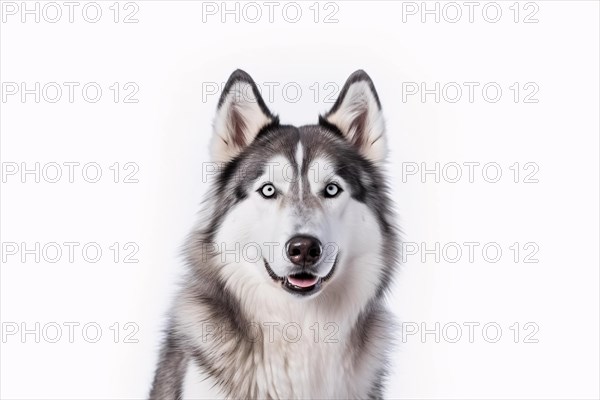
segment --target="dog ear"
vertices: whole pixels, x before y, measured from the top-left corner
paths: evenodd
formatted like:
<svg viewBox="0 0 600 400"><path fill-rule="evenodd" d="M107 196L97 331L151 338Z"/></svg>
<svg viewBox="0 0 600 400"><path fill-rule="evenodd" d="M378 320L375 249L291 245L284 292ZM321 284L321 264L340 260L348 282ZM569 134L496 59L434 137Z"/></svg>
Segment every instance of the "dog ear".
<svg viewBox="0 0 600 400"><path fill-rule="evenodd" d="M387 144L385 132L385 125L378 96L372 81L368 74L362 70L356 70L347 80L331 110L324 116L320 118L321 123L334 125L350 143L355 146L362 155L373 162L380 162L385 158L387 151Z"/></svg>
<svg viewBox="0 0 600 400"><path fill-rule="evenodd" d="M277 121L277 117L272 115L266 106L255 83L247 73L239 69L232 73L227 82L219 100L217 111L213 124L213 137L211 147L211 155L214 162L226 162L230 161L252 142L263 127Z"/></svg>

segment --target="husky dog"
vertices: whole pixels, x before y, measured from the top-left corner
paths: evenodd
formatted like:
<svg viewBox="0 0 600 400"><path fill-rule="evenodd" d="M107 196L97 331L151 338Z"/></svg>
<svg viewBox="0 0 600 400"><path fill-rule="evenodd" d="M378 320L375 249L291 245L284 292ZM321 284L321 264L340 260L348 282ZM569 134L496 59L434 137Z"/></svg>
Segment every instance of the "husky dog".
<svg viewBox="0 0 600 400"><path fill-rule="evenodd" d="M154 400L183 399L184 376L190 365L206 374L223 397L272 399L381 398L388 365L387 357L393 337L392 317L382 304L397 263L399 233L395 226L392 205L382 171L387 148L380 102L370 77L362 70L354 72L347 80L331 110L319 118L318 124L298 127L281 124L266 106L252 77L237 69L229 78L218 103L211 149L213 161L221 165L204 208L204 219L190 235L185 251L189 274L175 301L150 396Z"/></svg>

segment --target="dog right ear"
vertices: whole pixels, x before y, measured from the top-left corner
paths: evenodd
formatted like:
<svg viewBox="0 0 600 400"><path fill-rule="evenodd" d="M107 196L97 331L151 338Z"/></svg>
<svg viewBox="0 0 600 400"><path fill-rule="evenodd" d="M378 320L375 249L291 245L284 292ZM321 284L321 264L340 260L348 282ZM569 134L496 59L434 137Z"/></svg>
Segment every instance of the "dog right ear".
<svg viewBox="0 0 600 400"><path fill-rule="evenodd" d="M227 82L219 100L217 111L213 124L213 135L211 147L211 157L214 162L228 162L238 155L252 142L263 127L277 120L276 116L272 115L266 106L255 83L247 73L239 69L232 73Z"/></svg>
<svg viewBox="0 0 600 400"><path fill-rule="evenodd" d="M349 142L365 157L369 160L376 163L384 161L387 151L387 141L385 133L385 125L378 96L372 81L368 74L362 70L357 70L348 78L331 110L324 116L320 116L320 122L331 124L338 128L344 138Z"/></svg>

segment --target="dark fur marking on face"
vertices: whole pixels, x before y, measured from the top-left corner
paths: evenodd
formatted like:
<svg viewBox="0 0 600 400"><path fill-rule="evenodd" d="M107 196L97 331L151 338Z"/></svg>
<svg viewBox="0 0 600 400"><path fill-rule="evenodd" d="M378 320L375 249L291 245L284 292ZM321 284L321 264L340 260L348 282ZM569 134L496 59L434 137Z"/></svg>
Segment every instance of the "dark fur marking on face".
<svg viewBox="0 0 600 400"><path fill-rule="evenodd" d="M247 193L250 186L273 165L268 164L272 158L278 155L283 156L291 166L287 171L295 171L297 168L293 153L294 143L298 141L298 135L297 128L291 126L270 124L267 129L263 129L259 135L251 145L236 158L236 163L232 168L227 179L223 179L220 183L220 193L224 192L233 185L235 185L237 193Z"/></svg>
<svg viewBox="0 0 600 400"><path fill-rule="evenodd" d="M240 164L244 160L244 156L246 152L241 152L238 156L234 158L229 162L224 165L222 170L217 180L217 187L221 189L226 186L229 180L236 176L235 172L236 173ZM255 141L261 136L265 135L275 130L280 126L278 117L274 117L274 120L269 124L263 127L259 132Z"/></svg>
<svg viewBox="0 0 600 400"><path fill-rule="evenodd" d="M343 178L351 187L351 195L356 201L365 202L367 192L368 188L362 178L362 171L369 173L374 170L374 166L357 152L354 147L339 135L336 132L323 125L311 125L300 128L303 133L302 140L303 146L305 150L305 157L302 170L302 176L306 175L311 161L316 159L322 157L332 162L332 166L328 168L331 172L336 174Z"/></svg>

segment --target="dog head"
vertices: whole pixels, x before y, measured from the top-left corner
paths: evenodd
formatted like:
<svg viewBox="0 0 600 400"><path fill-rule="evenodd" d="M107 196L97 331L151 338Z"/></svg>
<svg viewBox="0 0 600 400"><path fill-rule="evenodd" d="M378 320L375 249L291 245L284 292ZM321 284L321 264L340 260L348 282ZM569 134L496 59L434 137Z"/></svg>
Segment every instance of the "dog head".
<svg viewBox="0 0 600 400"><path fill-rule="evenodd" d="M219 100L211 146L212 160L223 165L214 187L205 235L207 253L217 261L220 277L229 287L263 289L310 298L321 292L348 290L359 290L370 296L383 290L392 262L387 259L393 245L394 231L387 188L380 169L388 148L379 97L369 76L362 70L356 71L348 78L331 110L319 118L319 124L298 127L280 124L278 119L266 106L255 83L247 73L237 69L230 77Z"/></svg>

